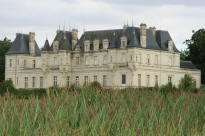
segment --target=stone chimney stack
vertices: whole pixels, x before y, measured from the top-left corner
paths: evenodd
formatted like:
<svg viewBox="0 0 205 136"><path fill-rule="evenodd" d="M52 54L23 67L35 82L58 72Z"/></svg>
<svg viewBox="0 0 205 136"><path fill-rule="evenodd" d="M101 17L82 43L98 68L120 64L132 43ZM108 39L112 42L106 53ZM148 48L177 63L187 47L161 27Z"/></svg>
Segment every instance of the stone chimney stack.
<svg viewBox="0 0 205 136"><path fill-rule="evenodd" d="M72 29L72 50L77 43L78 37L78 30L76 29Z"/></svg>
<svg viewBox="0 0 205 136"><path fill-rule="evenodd" d="M30 32L29 35L29 49L30 55L35 56L35 33L34 32Z"/></svg>
<svg viewBox="0 0 205 136"><path fill-rule="evenodd" d="M141 24L140 27L140 42L142 47L145 48L146 48L147 43L146 42L146 38L147 40L146 35L146 30L147 28L146 24Z"/></svg>
<svg viewBox="0 0 205 136"><path fill-rule="evenodd" d="M150 29L154 37L155 39L156 37L156 27L150 27Z"/></svg>

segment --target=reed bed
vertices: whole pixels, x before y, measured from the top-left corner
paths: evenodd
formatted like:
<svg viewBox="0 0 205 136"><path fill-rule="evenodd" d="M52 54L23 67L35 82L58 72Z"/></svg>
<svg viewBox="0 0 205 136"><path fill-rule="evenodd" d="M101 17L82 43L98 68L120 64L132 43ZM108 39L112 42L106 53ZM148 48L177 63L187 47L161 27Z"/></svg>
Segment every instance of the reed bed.
<svg viewBox="0 0 205 136"><path fill-rule="evenodd" d="M72 91L65 90L61 93L56 95L50 94L40 98L34 96L27 98L18 98L12 95L6 94L4 96L0 96L0 136L70 136L74 135L79 136L128 136L134 136L138 135L147 136L151 135L164 136L200 136L205 135L205 97L204 93L200 92L196 94L192 93L176 92L174 93L164 94L159 91L153 91L133 89L113 90L112 89L106 90L107 89L101 90L86 87L80 90Z"/></svg>

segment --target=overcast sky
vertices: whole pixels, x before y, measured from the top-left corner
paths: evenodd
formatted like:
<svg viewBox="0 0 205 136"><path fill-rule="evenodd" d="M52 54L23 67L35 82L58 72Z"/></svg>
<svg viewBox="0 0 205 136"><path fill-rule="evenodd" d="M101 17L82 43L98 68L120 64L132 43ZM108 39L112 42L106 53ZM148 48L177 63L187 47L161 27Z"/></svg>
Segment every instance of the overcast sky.
<svg viewBox="0 0 205 136"><path fill-rule="evenodd" d="M7 37L12 40L15 38L16 33L28 33L31 31L36 33L36 40L39 46L42 47L46 38L47 38L51 44L58 28L60 24L62 30L64 25L66 30L75 27L79 29L79 37L85 28L86 31L91 30L111 29L122 28L123 24L128 22L129 25L132 25L132 19L134 25L138 26L142 23L146 23L148 27L153 26L161 30L168 30L179 50L187 47L182 43L192 35L192 30L197 30L205 27L205 0L0 0L0 39Z"/></svg>

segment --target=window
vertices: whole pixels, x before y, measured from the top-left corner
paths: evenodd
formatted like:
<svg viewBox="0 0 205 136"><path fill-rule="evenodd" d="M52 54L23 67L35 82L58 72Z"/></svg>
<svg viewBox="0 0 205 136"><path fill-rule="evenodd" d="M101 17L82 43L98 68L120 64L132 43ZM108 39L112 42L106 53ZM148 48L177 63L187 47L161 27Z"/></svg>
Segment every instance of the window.
<svg viewBox="0 0 205 136"><path fill-rule="evenodd" d="M122 74L122 85L125 85L126 83L126 75L124 74Z"/></svg>
<svg viewBox="0 0 205 136"><path fill-rule="evenodd" d="M150 64L150 55L147 55L147 64Z"/></svg>
<svg viewBox="0 0 205 136"><path fill-rule="evenodd" d="M97 56L94 56L94 65L97 65L98 64L98 60Z"/></svg>
<svg viewBox="0 0 205 136"><path fill-rule="evenodd" d="M126 45L126 41L122 41L122 46L125 47Z"/></svg>
<svg viewBox="0 0 205 136"><path fill-rule="evenodd" d="M172 64L172 56L170 56L168 61L168 65L171 66Z"/></svg>
<svg viewBox="0 0 205 136"><path fill-rule="evenodd" d="M107 55L104 56L103 64L107 64Z"/></svg>
<svg viewBox="0 0 205 136"><path fill-rule="evenodd" d="M32 77L32 87L35 88L35 77Z"/></svg>
<svg viewBox="0 0 205 136"><path fill-rule="evenodd" d="M76 57L76 65L79 65L80 63L80 58L78 57Z"/></svg>
<svg viewBox="0 0 205 136"><path fill-rule="evenodd" d="M138 87L141 87L141 74L138 74Z"/></svg>
<svg viewBox="0 0 205 136"><path fill-rule="evenodd" d="M132 62L132 54L130 57L130 61Z"/></svg>
<svg viewBox="0 0 205 136"><path fill-rule="evenodd" d="M28 77L26 77L24 78L25 82L25 88L28 88Z"/></svg>
<svg viewBox="0 0 205 136"><path fill-rule="evenodd" d="M158 75L155 75L155 85L158 85Z"/></svg>
<svg viewBox="0 0 205 136"><path fill-rule="evenodd" d="M79 87L79 76L76 76L76 84L75 82L76 87Z"/></svg>
<svg viewBox="0 0 205 136"><path fill-rule="evenodd" d="M141 54L137 54L139 55L136 55L136 63L137 61L140 65L141 61Z"/></svg>
<svg viewBox="0 0 205 136"><path fill-rule="evenodd" d="M40 77L40 88L43 88L43 77Z"/></svg>
<svg viewBox="0 0 205 136"><path fill-rule="evenodd" d="M57 65L57 59L56 55L53 59L53 62L54 66Z"/></svg>
<svg viewBox="0 0 205 136"><path fill-rule="evenodd" d="M26 60L24 60L24 67L26 67Z"/></svg>
<svg viewBox="0 0 205 136"><path fill-rule="evenodd" d="M94 75L94 81L97 81L97 75Z"/></svg>
<svg viewBox="0 0 205 136"><path fill-rule="evenodd" d="M17 86L18 84L18 76L16 80L17 80Z"/></svg>
<svg viewBox="0 0 205 136"><path fill-rule="evenodd" d="M103 86L107 86L107 76L105 75L103 75Z"/></svg>
<svg viewBox="0 0 205 136"><path fill-rule="evenodd" d="M70 76L67 76L67 85L69 88L70 84Z"/></svg>
<svg viewBox="0 0 205 136"><path fill-rule="evenodd" d="M9 66L11 69L12 65L12 59L9 59Z"/></svg>
<svg viewBox="0 0 205 136"><path fill-rule="evenodd" d="M56 86L57 86L57 76L54 76L53 81L53 85Z"/></svg>
<svg viewBox="0 0 205 136"><path fill-rule="evenodd" d="M172 77L170 76L168 76L168 83L172 83Z"/></svg>
<svg viewBox="0 0 205 136"><path fill-rule="evenodd" d="M123 63L127 62L126 61L126 56L124 52L122 55L121 61L122 60Z"/></svg>
<svg viewBox="0 0 205 136"><path fill-rule="evenodd" d="M158 65L158 55L155 55L155 65Z"/></svg>
<svg viewBox="0 0 205 136"><path fill-rule="evenodd" d="M33 60L33 68L37 67L36 66L36 62L37 61Z"/></svg>
<svg viewBox="0 0 205 136"><path fill-rule="evenodd" d="M147 87L149 87L150 83L150 75L147 75Z"/></svg>
<svg viewBox="0 0 205 136"><path fill-rule="evenodd" d="M84 85L87 86L88 86L88 76L85 76L84 79Z"/></svg>
<svg viewBox="0 0 205 136"><path fill-rule="evenodd" d="M86 65L90 64L88 62L88 56L85 56L85 65Z"/></svg>

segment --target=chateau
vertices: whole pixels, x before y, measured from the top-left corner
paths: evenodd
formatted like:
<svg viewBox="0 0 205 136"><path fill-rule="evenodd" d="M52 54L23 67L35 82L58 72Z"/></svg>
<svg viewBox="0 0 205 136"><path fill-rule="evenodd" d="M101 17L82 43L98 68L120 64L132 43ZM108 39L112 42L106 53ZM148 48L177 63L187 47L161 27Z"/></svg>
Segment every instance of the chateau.
<svg viewBox="0 0 205 136"><path fill-rule="evenodd" d="M168 31L158 30L154 27L147 28L146 24L141 24L140 27L129 26L125 25L122 29L93 31L85 31L78 40L78 29L71 29L73 31L57 30L55 37L51 45L46 39L44 47L40 50L35 40L35 33L23 34L17 33L13 43L6 55L5 78L7 80L12 80L15 87L18 88L47 88L54 85L63 86L68 86L72 84L79 86L87 85L93 81L97 81L105 87L152 87L158 84L159 86L171 82L176 86L185 74L190 74L196 82L196 86L200 88L201 80L201 73L191 62L180 60L180 53L177 49Z"/></svg>

